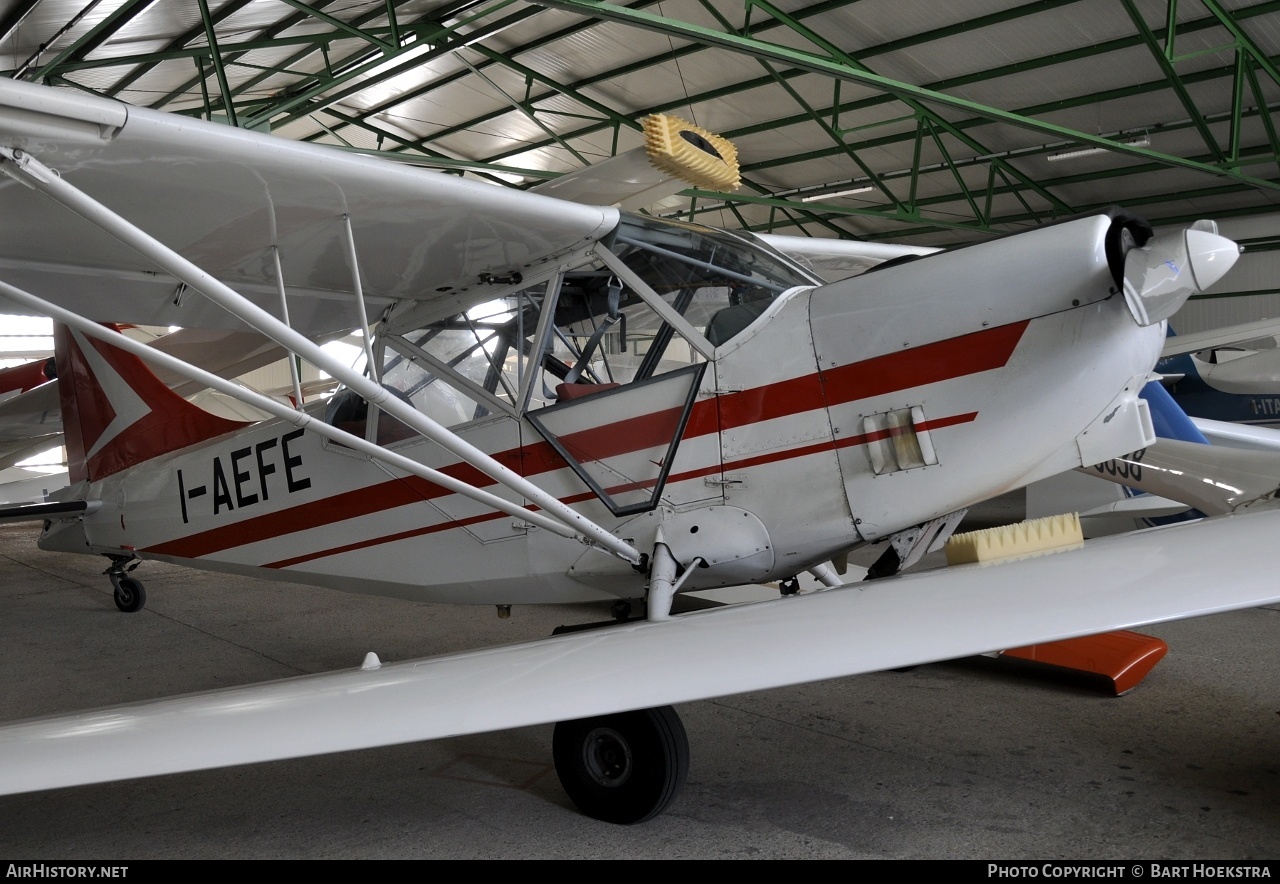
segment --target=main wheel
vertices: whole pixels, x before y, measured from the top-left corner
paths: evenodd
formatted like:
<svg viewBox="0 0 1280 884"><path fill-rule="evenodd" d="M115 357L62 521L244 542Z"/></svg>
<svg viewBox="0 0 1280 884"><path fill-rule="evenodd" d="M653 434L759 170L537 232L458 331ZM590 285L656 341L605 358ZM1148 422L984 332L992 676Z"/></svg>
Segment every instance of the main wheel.
<svg viewBox="0 0 1280 884"><path fill-rule="evenodd" d="M130 613L137 612L144 607L146 599L145 591L141 582L131 577L112 574L111 579L114 589L113 597L116 605L120 611Z"/></svg>
<svg viewBox="0 0 1280 884"><path fill-rule="evenodd" d="M689 750L686 732L673 708L666 706L558 723L553 734L553 756L557 774L567 795L586 816L617 824L632 824L645 821L663 811L676 796L687 775Z"/></svg>

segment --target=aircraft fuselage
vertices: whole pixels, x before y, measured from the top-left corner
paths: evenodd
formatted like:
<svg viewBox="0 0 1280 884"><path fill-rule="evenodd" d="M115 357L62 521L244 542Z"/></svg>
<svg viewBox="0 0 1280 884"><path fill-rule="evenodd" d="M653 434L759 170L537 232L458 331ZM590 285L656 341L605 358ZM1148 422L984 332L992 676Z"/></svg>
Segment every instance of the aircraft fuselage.
<svg viewBox="0 0 1280 884"><path fill-rule="evenodd" d="M1110 220L1098 216L938 255L825 286L793 288L780 296L747 329L716 348L700 380L655 509L616 517L523 416L492 414L454 428L458 435L640 549L651 549L659 529L678 561L704 560L684 589L786 578L864 542L874 541L1054 473L1140 448L1151 432L1136 398L1164 340L1162 323L1140 328L1117 290L1103 247ZM95 514L51 525L40 542L45 548L163 560L203 568L412 599L481 604L559 603L639 597L647 578L624 562L491 509L284 422L271 419L122 469L76 492L104 503ZM664 458L663 412L643 408L646 393L637 387L620 415L616 390L580 400L567 444L593 445L592 458ZM432 442L416 437L388 445L392 450L517 501L516 496Z"/></svg>

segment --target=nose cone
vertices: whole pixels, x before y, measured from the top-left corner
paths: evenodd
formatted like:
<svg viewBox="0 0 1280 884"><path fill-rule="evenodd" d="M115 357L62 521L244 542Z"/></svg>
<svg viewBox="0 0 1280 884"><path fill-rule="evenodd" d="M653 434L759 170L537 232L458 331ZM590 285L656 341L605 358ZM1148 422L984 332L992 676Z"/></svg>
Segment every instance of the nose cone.
<svg viewBox="0 0 1280 884"><path fill-rule="evenodd" d="M1190 229L1185 232L1187 253L1198 290L1203 291L1210 287L1220 279L1234 266L1240 255L1240 248L1236 243L1215 233L1194 229Z"/></svg>
<svg viewBox="0 0 1280 884"><path fill-rule="evenodd" d="M1193 228L1164 234L1153 238L1144 247L1131 249L1125 257L1124 294L1130 309L1139 325L1148 326L1166 319L1178 310L1188 297L1213 285L1234 265L1239 256L1239 248L1236 243L1201 227L1202 222Z"/></svg>

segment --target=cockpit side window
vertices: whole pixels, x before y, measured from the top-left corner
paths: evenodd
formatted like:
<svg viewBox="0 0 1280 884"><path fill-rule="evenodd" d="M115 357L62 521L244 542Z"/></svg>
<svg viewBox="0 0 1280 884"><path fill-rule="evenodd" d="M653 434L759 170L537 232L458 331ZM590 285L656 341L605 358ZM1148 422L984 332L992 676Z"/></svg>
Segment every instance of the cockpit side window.
<svg viewBox="0 0 1280 884"><path fill-rule="evenodd" d="M707 362L716 347L740 333L785 290L817 282L797 266L748 235L739 236L690 224L626 215L602 251L584 253L577 266L563 268L520 291L510 291L412 331L382 334L377 341L382 384L438 423L452 427L500 414L514 416L656 378ZM331 421L354 427L363 419L369 436L388 443L412 434L384 414L372 420L362 400L348 402L340 392L331 408Z"/></svg>

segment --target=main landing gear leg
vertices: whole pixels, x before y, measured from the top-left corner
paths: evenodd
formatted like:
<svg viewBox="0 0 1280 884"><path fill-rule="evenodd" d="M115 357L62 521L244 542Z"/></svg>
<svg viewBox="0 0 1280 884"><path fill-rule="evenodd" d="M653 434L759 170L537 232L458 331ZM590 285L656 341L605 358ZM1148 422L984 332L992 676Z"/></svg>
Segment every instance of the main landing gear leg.
<svg viewBox="0 0 1280 884"><path fill-rule="evenodd" d="M104 573L108 575L113 587L113 599L118 609L123 612L132 613L142 610L146 601L145 589L141 581L127 575L137 567L140 561L122 557L112 557L112 564Z"/></svg>
<svg viewBox="0 0 1280 884"><path fill-rule="evenodd" d="M673 707L665 706L558 723L553 734L553 756L557 774L568 796L584 815L607 822L626 825L643 822L662 812L676 796L687 776L689 749L685 730Z"/></svg>

